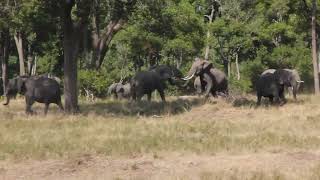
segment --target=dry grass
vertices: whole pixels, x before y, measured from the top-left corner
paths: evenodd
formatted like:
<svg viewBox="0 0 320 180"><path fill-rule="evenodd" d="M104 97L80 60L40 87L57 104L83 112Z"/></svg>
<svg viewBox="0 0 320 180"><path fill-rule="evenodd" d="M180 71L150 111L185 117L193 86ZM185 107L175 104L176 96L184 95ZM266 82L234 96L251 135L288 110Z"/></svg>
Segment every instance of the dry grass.
<svg viewBox="0 0 320 180"><path fill-rule="evenodd" d="M24 105L23 100L12 101L10 107L0 107L0 159L5 160L27 160L68 159L87 154L99 156L126 157L148 154L152 154L155 158L160 154L177 152L182 153L212 156L219 154L233 155L264 153L305 152L317 152L320 148L320 98L306 95L300 97L298 102L291 101L283 107L269 106L263 106L256 109L253 105L254 97L248 97L248 101L235 107L221 99L207 102L197 98L181 99L172 98L166 105L159 102L147 103L149 102L133 103L124 101L120 102L105 100L100 100L94 103L81 103L82 114L72 116L68 116L60 113L57 107L51 106L48 116L42 116L42 105L37 105L33 108L38 112L38 116L25 116L24 111ZM268 172L258 171L248 174L241 172L215 172L209 171L198 174L200 179L285 179L280 172ZM310 170L311 179L320 179L319 167L315 170Z"/></svg>

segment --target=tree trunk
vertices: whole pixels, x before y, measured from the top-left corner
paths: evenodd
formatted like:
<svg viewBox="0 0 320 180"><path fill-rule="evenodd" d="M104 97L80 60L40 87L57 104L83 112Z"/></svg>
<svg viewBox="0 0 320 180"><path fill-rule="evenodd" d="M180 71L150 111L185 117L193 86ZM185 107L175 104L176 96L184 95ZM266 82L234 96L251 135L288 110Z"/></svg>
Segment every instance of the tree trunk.
<svg viewBox="0 0 320 180"><path fill-rule="evenodd" d="M31 75L34 75L32 76L36 75L37 67L37 57L35 54L34 59L33 66L32 70Z"/></svg>
<svg viewBox="0 0 320 180"><path fill-rule="evenodd" d="M312 59L313 63L314 77L314 82L315 94L318 95L319 95L320 92L319 87L319 74L317 56L317 44L316 40L317 36L316 31L316 0L313 0L312 5Z"/></svg>
<svg viewBox="0 0 320 180"><path fill-rule="evenodd" d="M24 75L26 74L25 70L24 59L24 55L23 44L22 33L18 31L18 32L15 33L14 37L16 46L18 53L19 59L20 75Z"/></svg>
<svg viewBox="0 0 320 180"><path fill-rule="evenodd" d="M181 68L181 66L183 59L183 53L181 49L180 51L179 60L178 58L176 68L179 69Z"/></svg>
<svg viewBox="0 0 320 180"><path fill-rule="evenodd" d="M205 60L208 60L209 56L210 46L209 42L211 34L210 35L210 30L208 27L207 34L207 43L205 51L205 57L204 55ZM209 21L208 24L209 22L209 28L210 26L210 25L213 21L215 9L212 5L212 7L211 12L209 16L205 16L207 17Z"/></svg>
<svg viewBox="0 0 320 180"><path fill-rule="evenodd" d="M230 61L228 61L228 78L232 77L231 76L231 65L232 65Z"/></svg>
<svg viewBox="0 0 320 180"><path fill-rule="evenodd" d="M71 10L75 4L74 0L66 0L65 9L65 13L63 19L63 25L64 37L63 41L64 55L64 89L65 105L65 109L66 113L70 113L73 114L79 111L78 103L78 99L77 76L77 59L79 48L80 41L79 40L79 29L75 26L71 17Z"/></svg>
<svg viewBox="0 0 320 180"><path fill-rule="evenodd" d="M33 74L33 70L35 67L34 68L35 64L35 56L30 45L28 46L27 59L27 72L29 76L35 75Z"/></svg>
<svg viewBox="0 0 320 180"><path fill-rule="evenodd" d="M1 75L3 86L3 91L5 94L5 91L8 79L8 70L7 72L9 53L9 42L10 44L9 30L7 29L0 34L1 41L0 44L1 44L0 51L1 64L2 72L2 77Z"/></svg>
<svg viewBox="0 0 320 180"><path fill-rule="evenodd" d="M109 48L109 46L115 34L123 27L124 21L125 20L120 19L118 20L114 20L109 22L109 23L105 29L105 33L101 35L100 35L98 26L96 20L93 20L93 24L95 27L93 31L92 32L92 37L93 41L92 43L93 51L91 63L91 66L97 68L95 69L100 69L101 66L103 62L105 56Z"/></svg>
<svg viewBox="0 0 320 180"><path fill-rule="evenodd" d="M237 80L240 80L241 76L240 78L240 72L238 58L238 53L236 53L235 56L236 69L237 73Z"/></svg>

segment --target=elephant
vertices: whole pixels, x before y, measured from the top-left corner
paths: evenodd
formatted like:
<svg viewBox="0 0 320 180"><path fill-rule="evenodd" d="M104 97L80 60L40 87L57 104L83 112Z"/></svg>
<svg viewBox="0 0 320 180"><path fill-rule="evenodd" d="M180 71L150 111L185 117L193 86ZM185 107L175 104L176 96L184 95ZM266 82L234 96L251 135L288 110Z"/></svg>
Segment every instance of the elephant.
<svg viewBox="0 0 320 180"><path fill-rule="evenodd" d="M136 73L136 75L132 78L130 83L131 87L131 91L133 100L137 100L140 101L142 97L143 97L146 93L148 97L148 101L152 100L151 99L151 95L154 90L157 90L159 93L163 102L165 102L165 96L164 91L166 87L166 81L173 85L177 84L178 79L182 79L182 73L176 68L172 66L164 65L157 65L159 66L154 66L150 68L146 71L141 71Z"/></svg>
<svg viewBox="0 0 320 180"><path fill-rule="evenodd" d="M116 87L116 94L119 99L125 98L129 99L131 96L131 87L130 83L125 83L127 84L122 85L124 84L119 85L119 83Z"/></svg>
<svg viewBox="0 0 320 180"><path fill-rule="evenodd" d="M206 90L206 82L200 79L199 75L198 77L195 78L194 83L194 87L196 91L196 94L200 96L202 93L203 92Z"/></svg>
<svg viewBox="0 0 320 180"><path fill-rule="evenodd" d="M114 95L115 98L118 98L117 93L116 91L118 86L122 86L122 82L118 82L120 83L115 83L111 84L108 88L107 94L110 95Z"/></svg>
<svg viewBox="0 0 320 180"><path fill-rule="evenodd" d="M53 103L57 104L61 110L63 110L63 106L61 102L61 91L58 82L52 79L46 77L42 77L34 76L36 77L21 76L17 77L9 80L6 90L5 95L7 99L4 105L8 105L10 103L10 99L15 96L19 93L25 96L26 104L26 114L32 114L33 112L31 108L35 101L39 103L44 103L45 105L44 113L47 114L48 110L50 104Z"/></svg>
<svg viewBox="0 0 320 180"><path fill-rule="evenodd" d="M46 73L46 74L39 75L38 77L44 77L52 79L58 82L59 86L60 85L62 84L62 80L58 77L50 73Z"/></svg>
<svg viewBox="0 0 320 180"><path fill-rule="evenodd" d="M116 99L129 98L131 97L131 88L130 83L123 84L122 81L118 83L114 83L109 86L108 91L108 95L112 95L113 94Z"/></svg>
<svg viewBox="0 0 320 180"><path fill-rule="evenodd" d="M289 78L292 74L288 71L281 69L278 70L274 71L274 73L265 73L261 75L260 76L256 83L257 97L257 105L258 107L261 103L261 98L264 97L268 97L271 103L273 103L274 98L278 104L282 105L286 103L286 100L284 94L284 88L287 84L288 76Z"/></svg>
<svg viewBox="0 0 320 180"><path fill-rule="evenodd" d="M284 69L282 70L288 73L281 73L286 77L282 77L285 78L284 81L285 87L289 88L288 89L288 91L292 91L293 96L296 101L297 99L296 95L300 87L300 84L304 82L305 81L301 81L301 79L297 70L293 69ZM267 73L274 73L277 71L274 69L267 69L260 75L263 75Z"/></svg>
<svg viewBox="0 0 320 180"><path fill-rule="evenodd" d="M215 97L217 97L217 94L221 93L225 95L228 95L228 81L226 76L225 73L218 69L214 67L212 63L208 61L198 58L196 58L189 71L186 77L182 78L182 79L187 81L191 79L195 76L200 78L201 85L202 84L206 84L204 89L205 91L205 97L209 97L210 93Z"/></svg>

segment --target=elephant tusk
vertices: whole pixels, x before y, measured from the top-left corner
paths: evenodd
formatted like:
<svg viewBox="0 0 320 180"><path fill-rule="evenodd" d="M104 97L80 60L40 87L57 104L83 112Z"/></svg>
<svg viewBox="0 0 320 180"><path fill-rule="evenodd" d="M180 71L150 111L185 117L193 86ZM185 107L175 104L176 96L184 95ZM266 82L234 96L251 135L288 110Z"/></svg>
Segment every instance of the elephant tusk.
<svg viewBox="0 0 320 180"><path fill-rule="evenodd" d="M296 81L299 83L304 83L304 81Z"/></svg>
<svg viewBox="0 0 320 180"><path fill-rule="evenodd" d="M181 78L181 79L186 81L192 79L194 77L195 73L193 75L189 77L187 76L188 77Z"/></svg>

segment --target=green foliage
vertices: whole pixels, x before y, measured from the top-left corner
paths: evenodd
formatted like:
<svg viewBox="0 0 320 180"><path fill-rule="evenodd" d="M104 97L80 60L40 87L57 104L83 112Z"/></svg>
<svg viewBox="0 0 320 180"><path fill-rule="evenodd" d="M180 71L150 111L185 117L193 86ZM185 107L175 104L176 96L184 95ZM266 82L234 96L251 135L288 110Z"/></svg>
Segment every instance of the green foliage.
<svg viewBox="0 0 320 180"><path fill-rule="evenodd" d="M79 68L80 88L88 89L98 96L105 96L109 85L122 79L127 80L140 70L148 69L151 64L167 64L177 66L185 75L196 56L203 57L206 44L210 46L209 60L219 69L227 69L226 61L231 66L229 79L231 88L246 92L251 92L258 75L264 70L270 68L294 68L298 70L307 87L312 85L312 71L310 41L310 20L309 16L311 0L306 1L307 8L302 0L273 0L269 1L257 0L226 0L222 1L200 0L120 0L98 1L78 0L72 12L72 18L78 21L81 16L89 17L87 33L81 38L83 41L80 48ZM12 58L18 55L14 46L13 34L18 31L22 32L24 40L25 52L29 48L37 58L37 74L52 72L58 75L63 75L63 33L61 17L64 1L26 0L17 0L15 1L0 1L0 31L5 28L10 28L11 40L9 70L10 78L18 72L18 61ZM93 18L100 33L108 30L108 22L122 20L124 24L121 30L112 36L112 40L101 69L90 69L92 50L92 44ZM205 15L210 15L212 4L215 8L213 22L209 23ZM241 78L237 81L235 63L238 56ZM169 86L168 92L175 94L181 93L176 87Z"/></svg>
<svg viewBox="0 0 320 180"><path fill-rule="evenodd" d="M106 74L95 71L81 70L79 72L79 88L81 91L82 95L85 95L85 91L88 90L96 96L98 97L102 97L106 95L107 95L108 87L108 86L106 85L111 84L110 80Z"/></svg>

